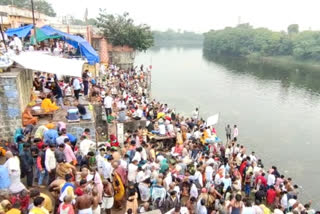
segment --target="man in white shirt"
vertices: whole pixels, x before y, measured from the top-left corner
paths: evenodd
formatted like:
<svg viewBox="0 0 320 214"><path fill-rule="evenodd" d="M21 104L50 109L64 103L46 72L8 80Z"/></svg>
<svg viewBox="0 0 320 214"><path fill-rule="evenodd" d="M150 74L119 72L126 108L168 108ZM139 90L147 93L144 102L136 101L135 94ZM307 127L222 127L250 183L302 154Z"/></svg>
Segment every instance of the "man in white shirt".
<svg viewBox="0 0 320 214"><path fill-rule="evenodd" d="M142 182L145 178L145 174L142 168L140 167L138 167L137 171L138 171L135 182L138 183Z"/></svg>
<svg viewBox="0 0 320 214"><path fill-rule="evenodd" d="M213 171L214 173L213 167L213 163L211 163L207 166L206 167L205 171L207 183L211 183L213 180Z"/></svg>
<svg viewBox="0 0 320 214"><path fill-rule="evenodd" d="M15 34L14 35L14 45L17 50L19 50L19 52L22 51L22 46L23 48L22 42L19 37Z"/></svg>
<svg viewBox="0 0 320 214"><path fill-rule="evenodd" d="M109 94L104 98L104 105L106 112L107 118L110 114L111 116L112 111L112 107L113 99Z"/></svg>
<svg viewBox="0 0 320 214"><path fill-rule="evenodd" d="M257 159L255 155L255 154L254 150L250 156L250 159L252 163L257 163Z"/></svg>
<svg viewBox="0 0 320 214"><path fill-rule="evenodd" d="M102 164L102 170L104 179L108 179L112 180L112 176L113 168L111 164L111 162L113 159L111 155L110 157L107 158L109 159L104 158L104 162Z"/></svg>
<svg viewBox="0 0 320 214"><path fill-rule="evenodd" d="M141 108L139 106L134 113L133 116L133 118L136 120L141 120L143 116L143 112Z"/></svg>
<svg viewBox="0 0 320 214"><path fill-rule="evenodd" d="M134 156L132 160L137 160L139 164L140 160L141 162L142 156L141 157L142 148L140 147L138 147L135 152Z"/></svg>
<svg viewBox="0 0 320 214"><path fill-rule="evenodd" d="M97 166L99 174L102 174L103 172L104 157L105 155L105 148L100 148L99 150L99 154L96 155L96 158Z"/></svg>
<svg viewBox="0 0 320 214"><path fill-rule="evenodd" d="M50 144L48 149L46 150L45 155L45 167L48 172L49 176L48 184L49 184L55 180L56 171L55 173L56 165L55 150L56 148L54 144Z"/></svg>
<svg viewBox="0 0 320 214"><path fill-rule="evenodd" d="M192 119L197 120L199 117L199 111L197 107L192 113Z"/></svg>
<svg viewBox="0 0 320 214"><path fill-rule="evenodd" d="M276 178L274 174L270 172L269 173L267 179L267 185L269 186L273 186L275 184Z"/></svg>
<svg viewBox="0 0 320 214"><path fill-rule="evenodd" d="M128 169L128 181L131 182L135 182L138 171L137 172L138 168L138 162L137 160L133 160L132 163L129 164Z"/></svg>
<svg viewBox="0 0 320 214"><path fill-rule="evenodd" d="M74 95L77 100L79 100L79 96L81 88L80 82L78 78L74 78L73 81L72 85L74 90Z"/></svg>
<svg viewBox="0 0 320 214"><path fill-rule="evenodd" d="M238 125L234 125L233 136L233 141L236 142L238 137L239 132L237 126Z"/></svg>

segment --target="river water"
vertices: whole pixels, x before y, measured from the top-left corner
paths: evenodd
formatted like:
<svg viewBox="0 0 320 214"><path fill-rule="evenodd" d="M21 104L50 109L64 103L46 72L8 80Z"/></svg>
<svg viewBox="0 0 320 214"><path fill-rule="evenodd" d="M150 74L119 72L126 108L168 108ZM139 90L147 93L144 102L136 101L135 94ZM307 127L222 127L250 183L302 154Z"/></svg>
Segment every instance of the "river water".
<svg viewBox="0 0 320 214"><path fill-rule="evenodd" d="M246 60L226 58L213 59L202 55L202 47L165 47L161 48L154 48L144 53L137 54L136 64L152 65L152 96L162 102L166 103L177 111L188 116L196 107L200 107L200 115L205 118L216 113L220 113L220 120L217 126L218 135L225 141L224 128L226 124L237 124L239 128L239 143L248 147L248 152L255 151L257 156L261 158L267 167L274 165L287 177L292 177L300 187L300 191L303 196L303 201L312 200L314 207L320 208L320 198L318 182L320 178L319 156L320 146L317 137L320 127L320 71L313 71L295 67L286 66L268 65L261 63L250 63Z"/></svg>

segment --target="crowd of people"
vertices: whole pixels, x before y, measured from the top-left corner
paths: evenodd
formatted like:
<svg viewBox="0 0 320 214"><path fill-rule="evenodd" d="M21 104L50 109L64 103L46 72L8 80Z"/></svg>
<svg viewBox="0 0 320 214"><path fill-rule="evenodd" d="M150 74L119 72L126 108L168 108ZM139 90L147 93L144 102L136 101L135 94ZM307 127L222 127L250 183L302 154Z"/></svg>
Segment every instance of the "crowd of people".
<svg viewBox="0 0 320 214"><path fill-rule="evenodd" d="M13 142L9 141L1 141L1 154L6 157L5 165L0 166L0 214L5 213L9 214L18 213L43 214L51 213L74 214L124 213L129 214L145 213L152 210L158 210L162 213L173 214L262 214L277 213L312 214L316 213L311 206L311 202L304 203L300 200L299 189L292 179L281 174L275 165L267 170L254 152L249 154L246 147L240 144L239 131L237 125L225 127L226 141L222 142L218 136L214 127L207 126L205 121L200 118L198 108L188 117L178 114L167 105L150 98L148 89L150 69L142 67L122 70L114 66L100 70L100 78L93 79L86 72L81 80L73 79L73 96L78 100L81 93L80 81L83 86L84 96L88 96L91 101L100 102L104 108L109 125L114 123L143 120L146 125L124 132L124 142L119 142L115 133L110 134L108 142L98 143L89 134L95 130L85 129L79 140L66 130L68 124L49 122L32 130L37 121L32 121L23 129L18 129ZM174 144L171 149L163 142L154 140L158 137L167 137L173 140ZM42 78L40 73L36 78ZM39 86L39 90L44 88Z"/></svg>

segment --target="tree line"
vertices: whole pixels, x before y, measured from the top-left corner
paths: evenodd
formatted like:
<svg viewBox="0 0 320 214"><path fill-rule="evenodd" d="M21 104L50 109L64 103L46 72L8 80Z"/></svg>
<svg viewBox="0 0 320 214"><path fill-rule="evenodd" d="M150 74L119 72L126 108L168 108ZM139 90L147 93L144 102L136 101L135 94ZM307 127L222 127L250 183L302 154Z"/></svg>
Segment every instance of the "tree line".
<svg viewBox="0 0 320 214"><path fill-rule="evenodd" d="M203 34L199 34L194 32L186 31L180 31L182 30L175 31L171 29L169 29L165 31L153 31L154 41L155 39L155 44L170 43L189 43L194 44L196 43L201 44L203 41Z"/></svg>
<svg viewBox="0 0 320 214"><path fill-rule="evenodd" d="M35 0L34 3L34 8L35 10L48 16L55 17L56 15L56 14L51 4L44 0ZM31 1L29 0L0 0L0 5L12 5L19 8L27 9L31 10Z"/></svg>
<svg viewBox="0 0 320 214"><path fill-rule="evenodd" d="M204 38L203 49L205 54L217 55L240 56L256 55L261 56L292 56L298 59L307 60L307 59L316 60L320 59L320 31L305 31L299 32L299 26L295 24L288 26L287 31L278 32L272 31L266 28L254 28L248 24L241 24L236 27L228 27L222 30L212 30L204 34Z"/></svg>

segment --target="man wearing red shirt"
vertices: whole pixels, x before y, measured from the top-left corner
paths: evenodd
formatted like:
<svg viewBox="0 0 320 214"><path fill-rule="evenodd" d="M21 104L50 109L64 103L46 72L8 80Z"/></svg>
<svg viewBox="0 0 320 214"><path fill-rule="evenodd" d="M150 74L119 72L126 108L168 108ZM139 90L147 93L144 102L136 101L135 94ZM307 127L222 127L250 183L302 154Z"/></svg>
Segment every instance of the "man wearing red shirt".
<svg viewBox="0 0 320 214"><path fill-rule="evenodd" d="M275 186L272 186L268 189L266 199L267 205L273 205L275 201L276 195L276 191L274 187Z"/></svg>
<svg viewBox="0 0 320 214"><path fill-rule="evenodd" d="M256 177L255 181L256 185L257 185L260 180L261 184L262 185L265 187L267 186L267 181L265 177L265 173L262 173L262 174Z"/></svg>

